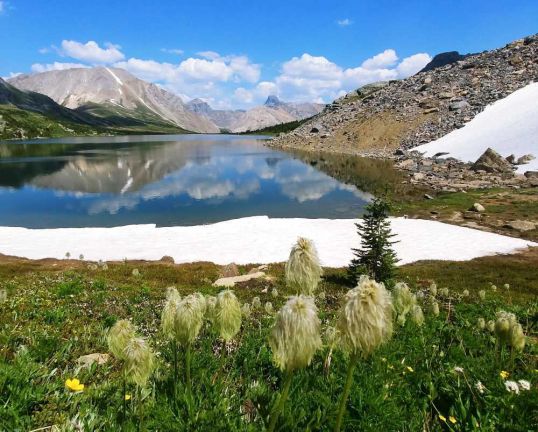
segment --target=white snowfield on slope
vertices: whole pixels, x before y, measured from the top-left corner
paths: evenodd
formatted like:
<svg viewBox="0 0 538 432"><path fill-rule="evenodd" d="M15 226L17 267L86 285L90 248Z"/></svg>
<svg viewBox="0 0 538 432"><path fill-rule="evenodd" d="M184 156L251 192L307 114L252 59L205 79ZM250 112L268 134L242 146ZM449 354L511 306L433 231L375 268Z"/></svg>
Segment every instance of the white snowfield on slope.
<svg viewBox="0 0 538 432"><path fill-rule="evenodd" d="M426 156L430 157L439 152L449 152L445 157L453 157L468 162L475 162L489 146L504 157L514 154L517 158L527 154L533 154L536 158L529 163L518 166L517 172L538 171L538 83L533 83L488 106L472 120L462 128L454 131L432 142L413 148L418 151L426 152Z"/></svg>
<svg viewBox="0 0 538 432"><path fill-rule="evenodd" d="M82 254L86 260L96 261L101 259L106 261L128 259L158 260L165 255L172 256L176 263L208 261L223 265L233 262L240 264L282 262L287 260L292 246L299 236L312 239L317 247L322 265L334 267L347 266L352 258L352 249L360 246L354 219L270 219L266 215L226 221L210 225L167 227L157 228L153 225L137 225L109 228L82 228L32 229L9 227L0 227L0 253L34 259L49 258L63 259L68 251L73 259ZM396 235L394 248L402 264L423 260L468 260L476 257L511 252L538 244L524 240L428 220L393 218L391 222L392 230Z"/></svg>

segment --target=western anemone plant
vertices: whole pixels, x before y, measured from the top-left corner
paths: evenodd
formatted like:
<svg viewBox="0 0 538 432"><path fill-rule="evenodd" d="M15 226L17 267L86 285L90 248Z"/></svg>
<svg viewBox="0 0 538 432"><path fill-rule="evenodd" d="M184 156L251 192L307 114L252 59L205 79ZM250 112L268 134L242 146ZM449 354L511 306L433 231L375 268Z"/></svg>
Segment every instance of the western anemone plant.
<svg viewBox="0 0 538 432"><path fill-rule="evenodd" d="M339 346L349 357L346 381L339 405L334 431L340 431L347 400L353 380L353 373L359 358L366 358L383 343L391 338L393 329L392 316L393 307L390 295L383 283L378 283L364 275L359 278L358 286L346 293L343 305L339 312L337 323L337 329L339 333Z"/></svg>
<svg viewBox="0 0 538 432"><path fill-rule="evenodd" d="M300 237L292 249L288 260L285 266L285 277L287 285L296 290L297 294L313 295L319 284L323 271L320 265L317 251L314 243L310 240Z"/></svg>
<svg viewBox="0 0 538 432"><path fill-rule="evenodd" d="M225 290L218 293L215 309L214 321L220 336L225 342L229 342L240 330L242 320L241 305L233 291L229 290Z"/></svg>
<svg viewBox="0 0 538 432"><path fill-rule="evenodd" d="M398 282L394 287L392 292L394 308L397 314L397 319L398 323L402 326L405 324L408 314L413 312L415 305L416 307L417 301L416 296L411 291L407 284L403 282Z"/></svg>
<svg viewBox="0 0 538 432"><path fill-rule="evenodd" d="M320 322L317 308L312 297L301 295L291 297L278 313L270 337L269 342L273 355L273 361L284 374L282 390L271 412L268 432L274 431L279 416L287 399L294 371L307 367L315 354L322 344L320 333Z"/></svg>

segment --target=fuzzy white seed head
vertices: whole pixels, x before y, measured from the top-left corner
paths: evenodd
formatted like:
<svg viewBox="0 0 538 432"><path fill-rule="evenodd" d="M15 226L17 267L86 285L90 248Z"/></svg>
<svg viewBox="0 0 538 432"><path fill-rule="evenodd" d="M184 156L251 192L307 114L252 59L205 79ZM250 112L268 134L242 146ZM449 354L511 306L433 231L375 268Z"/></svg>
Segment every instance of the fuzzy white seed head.
<svg viewBox="0 0 538 432"><path fill-rule="evenodd" d="M252 303L252 307L253 309L257 309L261 307L261 301L259 297L257 296L253 298Z"/></svg>
<svg viewBox="0 0 538 432"><path fill-rule="evenodd" d="M437 316L440 314L440 310L439 305L437 301L432 301L430 304L430 313L435 316Z"/></svg>
<svg viewBox="0 0 538 432"><path fill-rule="evenodd" d="M276 288L274 288L271 292L271 294L273 298L277 298L278 296L278 292Z"/></svg>
<svg viewBox="0 0 538 432"><path fill-rule="evenodd" d="M505 284L503 285L505 286L503 286L505 290L509 290L510 289L510 285L507 283Z"/></svg>
<svg viewBox="0 0 538 432"><path fill-rule="evenodd" d="M394 287L392 293L392 300L394 308L398 316L398 323L403 326L405 324L407 315L410 313L417 302L417 298L411 291L407 284L403 282L398 282Z"/></svg>
<svg viewBox="0 0 538 432"><path fill-rule="evenodd" d="M478 294L480 299L483 301L484 299L485 301L486 295L486 291L484 290L480 290Z"/></svg>
<svg viewBox="0 0 538 432"><path fill-rule="evenodd" d="M320 322L317 307L315 306L313 298L301 295L297 296L292 296L277 314L274 326L272 330L269 342L273 355L273 359L276 365L283 371L291 371L308 366L317 350L321 347L322 343L320 335Z"/></svg>
<svg viewBox="0 0 538 432"><path fill-rule="evenodd" d="M463 298L464 297L468 297L469 296L469 292L466 288L462 293Z"/></svg>
<svg viewBox="0 0 538 432"><path fill-rule="evenodd" d="M512 313L507 312L503 311L499 311L496 315L495 328L495 333L497 337L501 342L506 343L510 343L510 336L511 328L517 324L517 320L516 316Z"/></svg>
<svg viewBox="0 0 538 432"><path fill-rule="evenodd" d="M477 323L477 329L480 330L484 330L486 326L486 323L484 318L478 318Z"/></svg>
<svg viewBox="0 0 538 432"><path fill-rule="evenodd" d="M206 299L206 305L205 316L208 321L212 323L213 323L215 319L217 299L215 296L207 296Z"/></svg>
<svg viewBox="0 0 538 432"><path fill-rule="evenodd" d="M495 321L493 320L489 320L486 325L487 329L490 333L493 333L495 330Z"/></svg>
<svg viewBox="0 0 538 432"><path fill-rule="evenodd" d="M497 290L497 286L495 285L491 285L490 287L493 292L496 292Z"/></svg>
<svg viewBox="0 0 538 432"><path fill-rule="evenodd" d="M521 324L517 323L511 327L510 332L510 345L514 350L519 351L523 351L526 342L524 333Z"/></svg>
<svg viewBox="0 0 538 432"><path fill-rule="evenodd" d="M123 319L116 322L109 330L107 336L107 342L109 350L118 360L125 360L125 349L127 345L135 336L135 329L131 322Z"/></svg>
<svg viewBox="0 0 538 432"><path fill-rule="evenodd" d="M132 276L136 277L140 276L140 271L136 268L132 270Z"/></svg>
<svg viewBox="0 0 538 432"><path fill-rule="evenodd" d="M339 337L337 328L336 327L330 326L325 329L323 340L325 341L325 345L331 349L332 349L337 345Z"/></svg>
<svg viewBox="0 0 538 432"><path fill-rule="evenodd" d="M449 297L449 289L445 287L438 290L439 295L443 297Z"/></svg>
<svg viewBox="0 0 538 432"><path fill-rule="evenodd" d="M415 305L411 313L411 318L414 324L418 326L422 326L424 323L424 316L422 308L418 305Z"/></svg>
<svg viewBox="0 0 538 432"><path fill-rule="evenodd" d="M372 353L376 348L392 336L392 304L391 297L384 285L366 277L361 279L357 287L346 293L343 306L340 310L337 323L337 328L340 335L340 344L345 353L360 354L365 357Z"/></svg>
<svg viewBox="0 0 538 432"><path fill-rule="evenodd" d="M3 288L4 289L0 289L0 303L7 301L8 296L7 289Z"/></svg>
<svg viewBox="0 0 538 432"><path fill-rule="evenodd" d="M264 308L267 314L273 314L273 306L271 302L266 302L264 306Z"/></svg>
<svg viewBox="0 0 538 432"><path fill-rule="evenodd" d="M285 278L288 285L293 288L299 293L308 295L312 295L317 288L323 272L320 265L316 247L312 241L304 238L299 238L291 250L290 255L285 267Z"/></svg>
<svg viewBox="0 0 538 432"><path fill-rule="evenodd" d="M241 305L232 290L225 290L218 293L215 311L215 324L221 337L226 341L230 340L239 332L241 325Z"/></svg>
<svg viewBox="0 0 538 432"><path fill-rule="evenodd" d="M181 297L175 287L168 287L167 290L167 299L164 306L161 316L161 324L163 333L166 339L171 340L175 339L175 318L178 304L181 300Z"/></svg>
<svg viewBox="0 0 538 432"><path fill-rule="evenodd" d="M154 370L155 362L154 354L146 341L142 338L134 338L130 340L125 349L126 373L127 377L139 387L145 387L149 378Z"/></svg>
<svg viewBox="0 0 538 432"><path fill-rule="evenodd" d="M435 297L436 296L438 291L437 286L434 282L432 282L429 288L430 294Z"/></svg>
<svg viewBox="0 0 538 432"><path fill-rule="evenodd" d="M192 294L181 299L177 304L174 323L176 340L183 346L186 346L193 342L197 337L202 327L205 311L205 300L202 295Z"/></svg>
<svg viewBox="0 0 538 432"><path fill-rule="evenodd" d="M245 318L249 318L251 315L251 307L249 303L246 303L242 305L241 310L242 316Z"/></svg>

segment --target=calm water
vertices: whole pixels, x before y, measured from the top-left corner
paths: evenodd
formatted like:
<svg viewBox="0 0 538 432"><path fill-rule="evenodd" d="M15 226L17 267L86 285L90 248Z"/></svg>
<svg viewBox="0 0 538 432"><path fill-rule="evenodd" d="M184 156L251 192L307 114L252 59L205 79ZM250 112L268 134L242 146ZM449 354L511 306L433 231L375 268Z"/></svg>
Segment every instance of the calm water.
<svg viewBox="0 0 538 432"><path fill-rule="evenodd" d="M116 226L130 224L154 223L159 226L190 225L208 223L247 216L266 215L272 217L351 218L360 215L369 195L350 185L341 182L316 168L316 163L264 147L262 138L219 135L180 135L176 136L142 136L57 139L0 144L0 226L53 227Z"/></svg>

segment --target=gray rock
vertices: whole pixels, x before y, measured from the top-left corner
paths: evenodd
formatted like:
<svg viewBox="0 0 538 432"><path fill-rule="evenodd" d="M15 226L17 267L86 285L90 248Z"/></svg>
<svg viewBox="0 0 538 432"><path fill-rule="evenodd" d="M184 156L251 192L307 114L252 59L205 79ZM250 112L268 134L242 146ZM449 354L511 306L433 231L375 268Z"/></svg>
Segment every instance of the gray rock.
<svg viewBox="0 0 538 432"><path fill-rule="evenodd" d="M536 228L537 224L533 222L529 221L517 220L513 220L515 221L510 221L505 224L504 227L508 228L513 229L520 232L524 232L532 230Z"/></svg>
<svg viewBox="0 0 538 432"><path fill-rule="evenodd" d="M491 173L513 173L512 165L508 161L495 151L489 147L479 158L472 166L473 171L483 171Z"/></svg>
<svg viewBox="0 0 538 432"><path fill-rule="evenodd" d="M482 215L481 214L476 212L477 211L465 211L463 214L463 218L466 219L471 219L478 220L482 219Z"/></svg>
<svg viewBox="0 0 538 432"><path fill-rule="evenodd" d="M424 198L428 200L432 200L435 198L433 197L432 196L428 194L424 194Z"/></svg>
<svg viewBox="0 0 538 432"><path fill-rule="evenodd" d="M103 353L94 353L90 354L81 356L77 359L77 364L78 364L85 367L89 367L95 363L99 365L104 364L109 361L109 354Z"/></svg>
<svg viewBox="0 0 538 432"><path fill-rule="evenodd" d="M527 155L522 156L519 158L517 160L516 164L519 165L526 164L535 159L535 156L531 154L527 154Z"/></svg>
<svg viewBox="0 0 538 432"><path fill-rule="evenodd" d="M479 203L474 203L472 207L468 210L470 211L479 212L484 212L486 208Z"/></svg>
<svg viewBox="0 0 538 432"><path fill-rule="evenodd" d="M516 165L516 156L513 154L512 154L507 157L506 158L506 159L509 163L514 165L515 163Z"/></svg>
<svg viewBox="0 0 538 432"><path fill-rule="evenodd" d="M235 263L231 263L222 267L220 273L220 278L234 277L240 275L237 265Z"/></svg>
<svg viewBox="0 0 538 432"><path fill-rule="evenodd" d="M450 104L449 106L449 110L452 111L456 111L465 109L470 107L470 105L467 101L463 100L459 101L457 101Z"/></svg>
<svg viewBox="0 0 538 432"><path fill-rule="evenodd" d="M525 177L531 179L538 178L538 171L526 171L524 174Z"/></svg>
<svg viewBox="0 0 538 432"><path fill-rule="evenodd" d="M216 287L233 287L236 283L248 281L254 279L262 278L266 276L264 272L257 272L255 273L232 277L220 278L212 284Z"/></svg>

